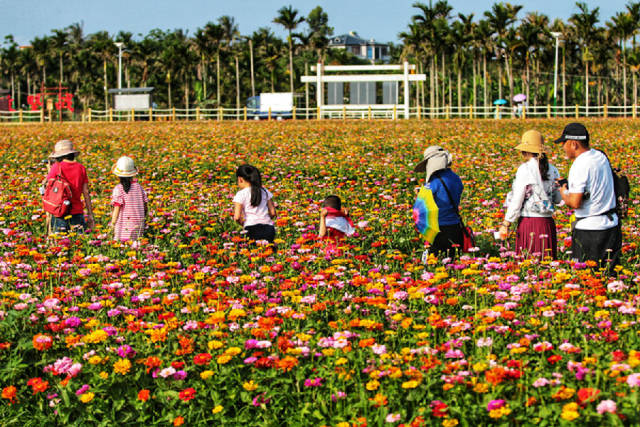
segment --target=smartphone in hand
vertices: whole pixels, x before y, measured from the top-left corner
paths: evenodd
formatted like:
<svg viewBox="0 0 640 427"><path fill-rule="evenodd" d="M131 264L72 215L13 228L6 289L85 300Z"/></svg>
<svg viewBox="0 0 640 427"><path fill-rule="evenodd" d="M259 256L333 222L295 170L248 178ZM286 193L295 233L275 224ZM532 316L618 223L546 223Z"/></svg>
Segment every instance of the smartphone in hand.
<svg viewBox="0 0 640 427"><path fill-rule="evenodd" d="M568 185L568 180L565 178L561 178L563 179L559 179L556 181L559 187L561 187L565 185Z"/></svg>

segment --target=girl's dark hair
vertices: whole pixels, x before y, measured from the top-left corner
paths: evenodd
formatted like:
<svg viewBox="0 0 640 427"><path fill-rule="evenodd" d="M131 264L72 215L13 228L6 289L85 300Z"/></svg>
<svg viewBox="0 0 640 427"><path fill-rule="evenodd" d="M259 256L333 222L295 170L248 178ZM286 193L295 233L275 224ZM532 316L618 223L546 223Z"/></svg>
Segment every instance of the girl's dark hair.
<svg viewBox="0 0 640 427"><path fill-rule="evenodd" d="M323 203L324 208L325 207L329 207L337 210L341 210L341 200L339 196L333 195L329 195L331 196L326 197Z"/></svg>
<svg viewBox="0 0 640 427"><path fill-rule="evenodd" d="M549 179L549 162L546 154L544 153L540 153L542 154L534 154L537 158L538 156L539 169L542 180L545 181Z"/></svg>
<svg viewBox="0 0 640 427"><path fill-rule="evenodd" d="M251 188L251 195L250 204L255 207L259 206L262 201L262 194L264 190L262 186L261 177L259 170L256 167L246 164L239 166L236 172L236 177L242 178L250 184Z"/></svg>
<svg viewBox="0 0 640 427"><path fill-rule="evenodd" d="M126 193L128 193L131 187L132 183L132 177L119 177L120 181L121 186L122 185L125 192Z"/></svg>
<svg viewBox="0 0 640 427"><path fill-rule="evenodd" d="M69 154L59 157L58 158L59 161L66 160L73 161L76 159L77 153L69 153Z"/></svg>

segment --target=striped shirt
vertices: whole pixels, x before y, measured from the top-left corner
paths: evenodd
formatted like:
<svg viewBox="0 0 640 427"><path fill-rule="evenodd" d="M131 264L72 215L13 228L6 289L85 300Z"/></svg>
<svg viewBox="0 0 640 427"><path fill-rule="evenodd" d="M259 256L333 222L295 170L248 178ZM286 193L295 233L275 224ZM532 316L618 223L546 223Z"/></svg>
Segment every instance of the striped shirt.
<svg viewBox="0 0 640 427"><path fill-rule="evenodd" d="M146 193L138 182L134 180L132 183L128 193L125 192L122 184L118 184L113 191L111 201L112 206L120 206L120 212L114 227L114 238L121 241L132 240L136 240L141 237L145 227L145 205L148 201Z"/></svg>

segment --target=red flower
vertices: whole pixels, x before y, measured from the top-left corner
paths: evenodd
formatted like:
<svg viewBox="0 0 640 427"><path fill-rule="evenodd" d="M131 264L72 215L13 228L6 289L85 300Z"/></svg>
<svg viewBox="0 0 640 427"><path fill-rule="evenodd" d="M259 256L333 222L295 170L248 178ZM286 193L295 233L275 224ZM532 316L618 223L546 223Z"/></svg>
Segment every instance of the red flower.
<svg viewBox="0 0 640 427"><path fill-rule="evenodd" d="M430 406L432 410L432 416L437 417L445 417L447 416L448 406L446 403L439 401L433 401L430 405Z"/></svg>
<svg viewBox="0 0 640 427"><path fill-rule="evenodd" d="M173 368L178 370L183 368L185 364L184 362L180 361L175 361L171 363L171 365Z"/></svg>
<svg viewBox="0 0 640 427"><path fill-rule="evenodd" d="M209 363L212 358L212 356L208 353L201 353L197 355L195 355L193 360L196 365L205 365L209 364Z"/></svg>
<svg viewBox="0 0 640 427"><path fill-rule="evenodd" d="M191 388L186 388L188 389L182 390L179 394L179 398L184 401L189 401L193 399L195 397L196 393L195 389Z"/></svg>
<svg viewBox="0 0 640 427"><path fill-rule="evenodd" d="M9 404L15 403L15 398L17 394L17 388L14 386L8 386L3 389L1 395L2 398L7 399L9 400Z"/></svg>
<svg viewBox="0 0 640 427"><path fill-rule="evenodd" d="M552 364L554 364L562 360L562 356L560 355L552 355L547 358L547 361Z"/></svg>
<svg viewBox="0 0 640 427"><path fill-rule="evenodd" d="M627 357L626 356L624 352L620 350L615 350L612 354L613 360L617 362L620 362L626 360Z"/></svg>
<svg viewBox="0 0 640 427"><path fill-rule="evenodd" d="M35 378L33 378L28 381L27 385L32 387L33 393L34 395L40 392L45 392L48 387L48 381L44 381L39 377Z"/></svg>
<svg viewBox="0 0 640 427"><path fill-rule="evenodd" d="M144 390L140 390L138 394L138 400L145 402L149 399L150 395L150 391L147 389L142 389Z"/></svg>
<svg viewBox="0 0 640 427"><path fill-rule="evenodd" d="M600 390L593 388L582 388L578 390L577 395L579 403L582 405L593 402L600 392Z"/></svg>

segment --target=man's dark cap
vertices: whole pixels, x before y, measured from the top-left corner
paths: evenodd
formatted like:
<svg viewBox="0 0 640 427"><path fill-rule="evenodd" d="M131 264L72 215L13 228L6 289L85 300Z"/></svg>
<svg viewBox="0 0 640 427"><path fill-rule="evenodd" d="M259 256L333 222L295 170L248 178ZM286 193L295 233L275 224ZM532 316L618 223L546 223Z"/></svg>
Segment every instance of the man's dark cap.
<svg viewBox="0 0 640 427"><path fill-rule="evenodd" d="M574 140L586 143L588 144L589 140L589 134L586 128L583 124L579 123L569 123L564 129L561 137L553 141L556 143L563 143L568 140Z"/></svg>

